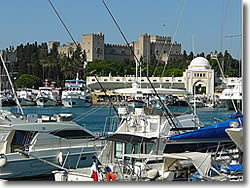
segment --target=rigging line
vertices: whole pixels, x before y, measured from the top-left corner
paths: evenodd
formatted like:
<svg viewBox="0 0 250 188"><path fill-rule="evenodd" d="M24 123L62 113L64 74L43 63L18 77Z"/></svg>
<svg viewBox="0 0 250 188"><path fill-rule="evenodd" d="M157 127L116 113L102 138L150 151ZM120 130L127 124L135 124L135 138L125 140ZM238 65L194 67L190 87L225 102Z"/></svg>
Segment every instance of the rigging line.
<svg viewBox="0 0 250 188"><path fill-rule="evenodd" d="M177 128L175 123L173 119L173 116L169 110L168 112L168 110L158 94L155 88L150 80L148 76L146 76L147 79L154 92L158 98L163 107L164 111L165 111L169 118L167 118L167 122L168 121L170 126L172 125L176 128ZM105 0L102 0L103 3L109 13L111 17L121 34L123 38L126 42L128 47L130 50L132 54L135 58L137 62L140 62L132 49L129 45L127 40L121 29L113 16L109 9L104 1ZM95 77L100 86L103 88L100 84L98 80L95 75ZM103 90L105 91L104 88ZM169 120L170 118L170 122ZM141 66L141 63L140 64Z"/></svg>
<svg viewBox="0 0 250 188"><path fill-rule="evenodd" d="M183 8L182 8L180 17L179 18L176 28L174 35L173 41L172 42L167 56L167 60L166 61L162 72L161 76L162 78L165 71L166 67L166 66L168 62L169 56L171 52L175 39L176 35L177 32L182 18L186 2L186 0L184 0Z"/></svg>
<svg viewBox="0 0 250 188"><path fill-rule="evenodd" d="M224 26L224 25L226 18L228 10L230 0L228 0L226 5L226 9L224 13L224 14L223 16L222 14L221 23L221 39L220 43L221 47L220 45L221 53L222 51L223 41L222 43L224 28L223 30ZM223 0L222 2L224 2ZM223 14L223 12L221 13ZM223 4L224 6L224 3Z"/></svg>
<svg viewBox="0 0 250 188"><path fill-rule="evenodd" d="M84 116L80 117L82 118L77 119L77 121L83 120L82 119L87 117L93 114L103 108L105 106L98 108L97 108L93 111L89 113Z"/></svg>
<svg viewBox="0 0 250 188"><path fill-rule="evenodd" d="M84 113L80 115L73 119L74 121L77 120L83 116L96 110L96 108L91 108L91 109ZM103 108L101 107L103 106L99 107L97 108Z"/></svg>
<svg viewBox="0 0 250 188"><path fill-rule="evenodd" d="M79 46L78 42L77 44L73 37L69 30L63 21L56 9L50 0L48 0L48 1L55 13L58 18L67 32L76 46L79 47Z"/></svg>
<svg viewBox="0 0 250 188"><path fill-rule="evenodd" d="M127 46L130 50L133 56L135 57L136 61L140 63L140 67L141 67L141 63L138 59L133 50L129 44L129 43L126 38L119 25L109 9L104 0L102 0L103 3L108 12L115 24L122 36L127 45Z"/></svg>

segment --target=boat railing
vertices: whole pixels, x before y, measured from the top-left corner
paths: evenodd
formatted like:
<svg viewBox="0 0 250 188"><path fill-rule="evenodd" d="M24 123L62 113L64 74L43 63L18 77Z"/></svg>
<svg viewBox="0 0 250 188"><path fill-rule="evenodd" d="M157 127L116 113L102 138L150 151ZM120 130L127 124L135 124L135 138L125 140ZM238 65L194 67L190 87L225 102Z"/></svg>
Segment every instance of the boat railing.
<svg viewBox="0 0 250 188"><path fill-rule="evenodd" d="M118 128L121 122L121 118L117 116L108 116L107 118L106 116L105 124L103 132L103 135L105 135L110 132L115 132Z"/></svg>
<svg viewBox="0 0 250 188"><path fill-rule="evenodd" d="M49 142L41 144L37 144L37 142L35 145L31 144L27 144L21 148L19 148L19 149L27 151L36 151L50 149L56 149L73 148L79 148L83 147L84 148L88 148L93 147L93 150L97 150L99 147L104 145L104 141L100 139L94 139L96 138L83 140L84 139L78 138L80 139L59 139L53 143ZM38 141L41 142L42 142L43 138ZM47 140L48 139L44 139L45 140Z"/></svg>

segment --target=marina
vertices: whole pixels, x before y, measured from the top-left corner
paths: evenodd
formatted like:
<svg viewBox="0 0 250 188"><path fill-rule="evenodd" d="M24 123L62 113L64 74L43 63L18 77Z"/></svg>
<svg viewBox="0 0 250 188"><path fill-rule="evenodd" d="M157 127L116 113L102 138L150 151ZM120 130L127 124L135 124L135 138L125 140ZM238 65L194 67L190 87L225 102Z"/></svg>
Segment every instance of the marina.
<svg viewBox="0 0 250 188"><path fill-rule="evenodd" d="M119 44L106 43L109 35L116 37L114 32L85 33L81 35L81 41L70 33L73 29L66 24L57 8L61 8L68 13L66 4L48 0L47 4L72 41L63 44L59 42L57 37L51 35L49 42L20 44L0 51L0 180L4 181L93 182L226 182L245 182L245 165L244 121L243 81L242 24L242 2L227 2L226 8L223 0L221 25L215 24L220 16L216 10L216 16L204 9L200 15L199 11L214 4L191 0L186 8L186 1L171 2L166 10L157 4L148 3L140 4L140 11L152 28L139 35L138 40L131 40L129 36L135 32L141 32L134 26L128 30L122 27L133 23L132 18L129 22L115 19L124 14L122 9L117 15L120 5L112 1L100 0L99 4L105 9L99 11L100 7L95 6L96 14L87 15L85 20L88 25L83 32L97 31L91 27L102 25L89 23L96 17L104 18L104 10L110 22L102 20L106 27L111 24L120 36ZM158 22L160 17L151 11L145 11L143 8L157 6L161 17L173 17L173 10L177 10L175 19L163 25L165 34L159 34ZM215 38L213 29L220 27L220 49L211 43ZM186 19L191 15L203 20L196 21L204 31L203 32ZM188 36L195 31L197 36L201 32L205 41L195 46L194 35ZM214 24L206 28L201 26L205 19L213 20ZM237 37L234 46L237 50L224 41ZM225 31L235 32L235 27L240 34L223 36ZM188 48L187 38L192 38L192 50ZM139 24L147 26L141 19L138 15ZM167 34L172 28L176 31L172 34ZM132 16L135 6L130 6ZM93 5L97 2L89 2L85 5ZM238 7L234 13L230 7ZM178 27L185 23L185 29ZM231 21L230 25L226 22L227 18ZM190 13L185 16L185 10ZM138 2L132 2L138 6ZM79 9L79 5L73 9ZM230 12L233 16L230 20ZM58 38L62 37L58 32ZM188 55L186 49L190 50ZM234 20L237 14L238 19Z"/></svg>

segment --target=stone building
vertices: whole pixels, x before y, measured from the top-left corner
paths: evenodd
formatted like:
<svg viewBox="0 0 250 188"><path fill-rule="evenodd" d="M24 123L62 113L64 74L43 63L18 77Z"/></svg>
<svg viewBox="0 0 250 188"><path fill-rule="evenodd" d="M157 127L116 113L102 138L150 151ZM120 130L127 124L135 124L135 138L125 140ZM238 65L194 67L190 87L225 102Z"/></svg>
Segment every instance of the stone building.
<svg viewBox="0 0 250 188"><path fill-rule="evenodd" d="M134 50L135 54L140 61L142 57L143 63L148 62L153 58L155 58L160 61L163 62L171 61L171 59L176 57L180 57L181 53L181 44L177 43L176 41L172 43L171 41L171 37L169 36L151 36L146 33L141 35L140 36L138 42L134 42Z"/></svg>
<svg viewBox="0 0 250 188"><path fill-rule="evenodd" d="M60 54L64 54L69 57L70 57L72 56L74 51L75 51L77 47L75 43L72 42L71 44L70 42L65 44L64 44L60 46L58 46L58 53Z"/></svg>
<svg viewBox="0 0 250 188"><path fill-rule="evenodd" d="M123 45L106 44L104 44L104 45L104 55L105 59L109 59L111 60L118 61L127 60L125 59L133 60L134 58L130 49L125 44Z"/></svg>
<svg viewBox="0 0 250 188"><path fill-rule="evenodd" d="M87 62L91 62L94 60L104 60L104 35L101 33L97 33L99 34L83 34L82 36L81 47L83 51L85 51L86 56L87 60Z"/></svg>
<svg viewBox="0 0 250 188"><path fill-rule="evenodd" d="M181 53L181 44L176 42L171 42L171 36L151 36L146 33L139 36L139 40L132 42L129 44L133 51L139 61L141 60L145 63L150 62L151 58L155 58L160 61L165 62L172 59L174 57L180 57ZM104 44L104 33L99 33L97 34L83 34L81 44L80 42L81 47L85 54L88 62L92 62L94 60L102 60L107 59L117 61L121 61L127 59L131 60L135 60L131 51L126 44ZM77 47L72 43L68 43L58 47L59 53L69 54Z"/></svg>

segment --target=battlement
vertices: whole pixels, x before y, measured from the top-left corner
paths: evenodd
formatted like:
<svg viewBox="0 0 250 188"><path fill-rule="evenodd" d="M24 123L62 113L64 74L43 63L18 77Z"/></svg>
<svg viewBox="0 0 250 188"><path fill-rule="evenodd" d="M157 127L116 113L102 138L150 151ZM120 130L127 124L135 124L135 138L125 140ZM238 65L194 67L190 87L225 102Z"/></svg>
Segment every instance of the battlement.
<svg viewBox="0 0 250 188"><path fill-rule="evenodd" d="M127 44L104 44L105 47L118 47L122 48L127 47Z"/></svg>
<svg viewBox="0 0 250 188"><path fill-rule="evenodd" d="M96 37L100 37L104 38L104 34L101 32L100 32L96 34L95 33L87 34L82 34L82 37L90 37L91 36Z"/></svg>

